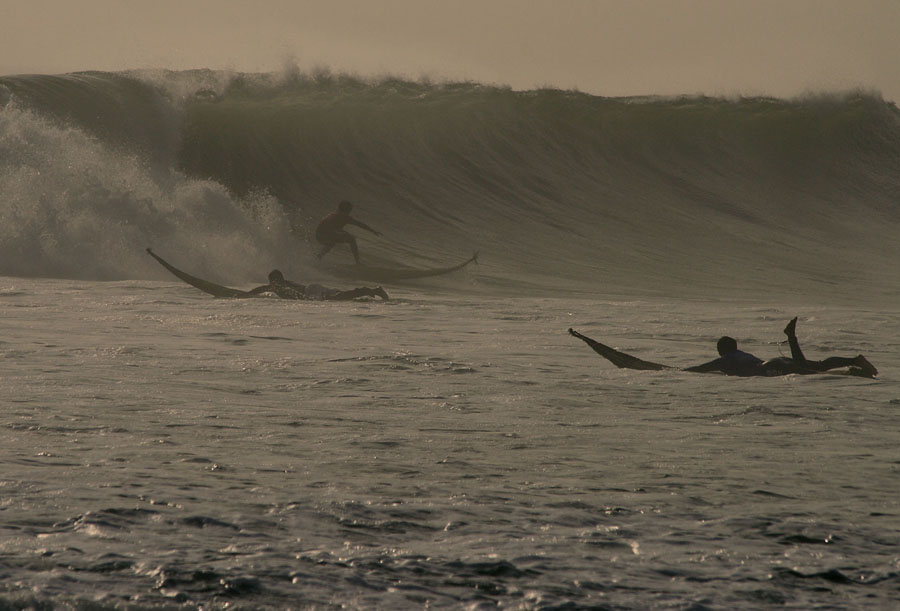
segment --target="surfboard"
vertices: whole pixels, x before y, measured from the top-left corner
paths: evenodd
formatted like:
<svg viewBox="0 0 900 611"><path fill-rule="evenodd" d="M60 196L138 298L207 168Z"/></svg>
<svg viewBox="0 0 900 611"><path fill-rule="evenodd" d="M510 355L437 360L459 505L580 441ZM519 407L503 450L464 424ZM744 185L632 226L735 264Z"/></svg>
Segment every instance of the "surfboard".
<svg viewBox="0 0 900 611"><path fill-rule="evenodd" d="M393 282L437 276L448 274L464 268L473 262L478 263L478 252L475 252L471 257L460 263L445 267L425 268L370 266L362 264L329 266L323 269L334 275L343 278L378 282Z"/></svg>
<svg viewBox="0 0 900 611"><path fill-rule="evenodd" d="M196 288L215 297L222 298L246 298L259 296L249 292L220 285L191 275L173 266L156 254L150 248L146 248L147 252L164 267L179 279Z"/></svg>
<svg viewBox="0 0 900 611"><path fill-rule="evenodd" d="M582 340L596 352L620 368L640 370L656 370L673 369L673 367L644 360L614 349L579 333L570 327L567 331L572 335Z"/></svg>

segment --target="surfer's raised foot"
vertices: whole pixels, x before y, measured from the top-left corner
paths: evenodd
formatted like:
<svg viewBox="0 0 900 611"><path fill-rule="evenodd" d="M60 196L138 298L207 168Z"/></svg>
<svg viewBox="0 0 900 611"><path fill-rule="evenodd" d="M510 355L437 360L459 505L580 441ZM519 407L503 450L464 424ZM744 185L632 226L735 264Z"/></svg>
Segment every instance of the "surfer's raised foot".
<svg viewBox="0 0 900 611"><path fill-rule="evenodd" d="M795 330L798 318L794 317L786 326L784 329L784 332L788 337L795 336Z"/></svg>
<svg viewBox="0 0 900 611"><path fill-rule="evenodd" d="M379 286L375 288L374 292L382 299L386 301L390 299L388 295L384 289L380 286Z"/></svg>
<svg viewBox="0 0 900 611"><path fill-rule="evenodd" d="M869 375L873 377L877 376L878 372L876 368L861 354L855 358L854 363L858 367L867 375Z"/></svg>

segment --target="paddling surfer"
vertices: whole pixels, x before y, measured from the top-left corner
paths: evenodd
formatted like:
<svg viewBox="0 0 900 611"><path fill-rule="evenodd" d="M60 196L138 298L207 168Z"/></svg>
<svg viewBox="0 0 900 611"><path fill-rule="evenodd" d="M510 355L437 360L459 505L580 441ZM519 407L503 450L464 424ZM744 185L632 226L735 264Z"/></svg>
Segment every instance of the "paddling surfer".
<svg viewBox="0 0 900 611"><path fill-rule="evenodd" d="M343 228L347 225L354 225L369 231L377 236L381 236L381 233L351 216L352 203L345 200L339 203L337 211L330 213L318 224L315 234L316 240L324 246L316 256L320 259L332 249L337 243L348 243L356 263L360 265L360 260L356 238Z"/></svg>
<svg viewBox="0 0 900 611"><path fill-rule="evenodd" d="M682 371L701 373L720 373L731 376L751 377L756 376L778 376L792 374L809 375L843 367L849 367L849 373L869 377L875 377L878 371L862 354L855 357L830 357L822 361L808 361L801 351L795 334L796 318L787 324L784 331L791 346L792 358L778 357L765 361L751 354L738 349L737 341L730 337L722 336L717 343L718 358L703 364L686 368ZM596 352L620 368L647 370L671 369L671 367L637 358L613 349L569 328L569 333L585 342Z"/></svg>
<svg viewBox="0 0 900 611"><path fill-rule="evenodd" d="M287 280L279 270L274 270L268 274L269 284L257 287L249 291L250 296L268 292L273 293L282 299L309 300L345 301L363 297L379 297L383 300L389 300L389 296L381 286L373 288L363 287L347 290L334 289L317 284L303 285Z"/></svg>
<svg viewBox="0 0 900 611"><path fill-rule="evenodd" d="M765 361L751 354L738 349L736 340L727 336L722 336L717 343L717 350L720 356L718 359L699 365L682 369L687 372L708 373L722 373L729 376L751 377L756 376L776 376L792 374L808 374L817 373L824 370L815 370L807 366L805 362L799 362L787 357L778 357Z"/></svg>
<svg viewBox="0 0 900 611"><path fill-rule="evenodd" d="M792 357L777 357L764 361L753 355L738 349L736 340L726 336L719 339L717 343L719 358L701 365L685 368L683 371L705 373L722 373L726 375L747 377L756 376L778 376L792 374L808 375L844 367L858 369L860 374L870 377L877 376L877 370L862 354L855 357L830 357L822 361L809 361L804 357L794 331L797 319L795 317L786 327L784 331L791 345Z"/></svg>

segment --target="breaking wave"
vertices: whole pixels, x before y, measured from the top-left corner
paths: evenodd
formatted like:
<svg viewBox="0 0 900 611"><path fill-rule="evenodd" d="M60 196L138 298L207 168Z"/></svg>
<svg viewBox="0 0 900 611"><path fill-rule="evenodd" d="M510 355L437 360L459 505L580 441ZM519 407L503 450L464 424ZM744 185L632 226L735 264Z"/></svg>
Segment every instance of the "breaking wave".
<svg viewBox="0 0 900 611"><path fill-rule="evenodd" d="M298 275L314 270L310 227L344 198L355 202L357 216L384 232L384 238L360 235L362 253L371 260L425 265L446 262L481 249L483 262L466 287L488 289L642 290L691 293L717 287L805 287L828 291L866 290L896 295L892 271L900 253L895 237L900 216L900 112L874 92L845 92L785 100L766 98L607 98L560 90L517 91L471 83L413 82L397 79L368 80L326 72L247 75L204 71L0 77L0 275L97 279L166 278L143 251L149 245L203 276L233 282L258 281L272 265Z"/></svg>

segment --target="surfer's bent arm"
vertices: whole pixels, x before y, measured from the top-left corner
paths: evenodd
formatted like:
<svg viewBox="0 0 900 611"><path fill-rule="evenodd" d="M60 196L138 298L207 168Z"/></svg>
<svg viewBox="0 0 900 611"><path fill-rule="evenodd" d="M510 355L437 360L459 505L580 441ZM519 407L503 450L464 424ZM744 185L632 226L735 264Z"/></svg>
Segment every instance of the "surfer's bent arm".
<svg viewBox="0 0 900 611"><path fill-rule="evenodd" d="M374 229L363 222L359 221L355 219L351 219L348 223L354 225L369 231L376 235L380 236L381 234L380 232Z"/></svg>
<svg viewBox="0 0 900 611"><path fill-rule="evenodd" d="M684 368L683 371L701 373L724 373L723 366L723 358L719 358L700 365Z"/></svg>

